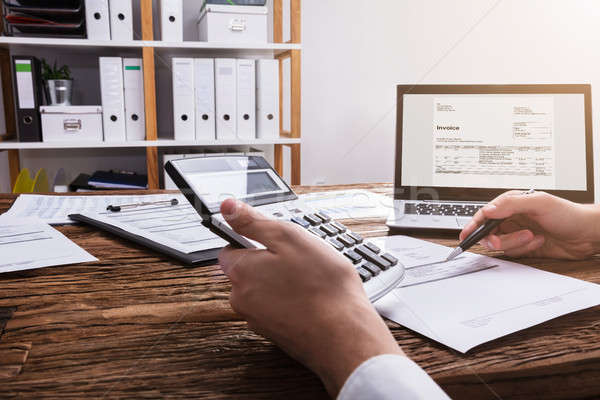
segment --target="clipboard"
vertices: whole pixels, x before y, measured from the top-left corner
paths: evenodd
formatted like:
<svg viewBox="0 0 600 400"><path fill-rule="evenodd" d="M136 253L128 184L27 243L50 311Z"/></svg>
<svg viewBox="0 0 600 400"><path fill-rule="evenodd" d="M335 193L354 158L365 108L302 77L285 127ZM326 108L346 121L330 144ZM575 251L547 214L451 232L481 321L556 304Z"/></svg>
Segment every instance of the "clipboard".
<svg viewBox="0 0 600 400"><path fill-rule="evenodd" d="M199 266L214 265L217 260L220 248L206 250L187 254L140 236L106 223L85 216L80 214L70 214L69 218L75 221L87 224L120 237L131 241L157 252L168 256L190 266Z"/></svg>

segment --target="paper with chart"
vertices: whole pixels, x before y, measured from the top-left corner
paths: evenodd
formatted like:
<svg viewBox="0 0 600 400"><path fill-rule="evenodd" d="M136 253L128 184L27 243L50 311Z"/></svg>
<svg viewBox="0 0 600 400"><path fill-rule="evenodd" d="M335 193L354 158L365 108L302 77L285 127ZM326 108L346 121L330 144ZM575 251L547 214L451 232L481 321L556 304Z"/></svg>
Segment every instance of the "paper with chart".
<svg viewBox="0 0 600 400"><path fill-rule="evenodd" d="M393 209L393 198L366 190L353 189L349 190L318 192L300 195L299 198L305 205L315 210L322 210L335 219L376 218L383 218L388 216Z"/></svg>
<svg viewBox="0 0 600 400"><path fill-rule="evenodd" d="M189 203L182 194L177 195L170 195L169 199L175 198L179 201L179 205L152 205L129 209L124 209L120 212L113 212L104 210L100 212L79 212L85 216L109 224L187 254L204 250L220 248L226 246L227 242L215 235L202 225L200 217L197 212Z"/></svg>
<svg viewBox="0 0 600 400"><path fill-rule="evenodd" d="M384 316L406 327L463 353L478 345L572 312L600 305L600 286L595 284L548 272L515 263L469 253L465 253L450 263L442 262L452 249L443 246L404 236L392 236L371 240L399 258L406 268L405 278L400 286L375 304L377 310Z"/></svg>
<svg viewBox="0 0 600 400"><path fill-rule="evenodd" d="M70 196L22 194L17 199L8 212L2 215L20 218L35 217L51 225L70 224L74 222L67 217L70 214L104 211L109 205L128 204L133 204L141 202L148 202L168 200L175 198L183 198L183 196L170 194L148 195L112 195L108 196L102 195Z"/></svg>
<svg viewBox="0 0 600 400"><path fill-rule="evenodd" d="M499 96L447 96L435 98L433 105L433 185L449 187L512 188L556 189L554 133L554 97L524 95L507 97Z"/></svg>
<svg viewBox="0 0 600 400"><path fill-rule="evenodd" d="M49 225L34 219L15 218L0 216L0 273L10 272L33 269L44 267L55 266L97 261L97 259L60 233Z"/></svg>

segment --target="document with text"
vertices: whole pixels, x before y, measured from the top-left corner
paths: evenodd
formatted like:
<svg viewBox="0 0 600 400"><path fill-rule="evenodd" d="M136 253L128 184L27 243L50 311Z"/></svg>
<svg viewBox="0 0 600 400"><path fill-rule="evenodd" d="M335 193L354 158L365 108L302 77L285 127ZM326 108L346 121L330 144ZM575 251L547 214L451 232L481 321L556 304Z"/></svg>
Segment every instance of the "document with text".
<svg viewBox="0 0 600 400"><path fill-rule="evenodd" d="M316 192L299 195L301 202L312 209L324 211L334 219L378 218L387 217L393 209L393 198L367 190L353 189L349 190Z"/></svg>
<svg viewBox="0 0 600 400"><path fill-rule="evenodd" d="M465 253L450 262L443 262L452 249L440 245L404 236L391 236L373 239L372 242L395 255L406 268L405 278L399 287L377 302L375 306L380 314L410 329L463 353L474 347L492 340L530 327L566 314L600 305L600 285L544 271L516 263L469 253Z"/></svg>
<svg viewBox="0 0 600 400"><path fill-rule="evenodd" d="M474 187L556 189L555 156L554 101L553 96L513 96L509 97L461 96L436 97L433 103L433 182L434 186L459 187Z"/></svg>
<svg viewBox="0 0 600 400"><path fill-rule="evenodd" d="M201 218L197 212L182 194L169 196L178 200L179 204L173 206L169 205L151 205L129 209L124 209L120 212L105 211L98 212L80 212L79 214L124 230L179 251L186 254L206 250L220 248L226 246L227 242L216 235L203 225Z"/></svg>
<svg viewBox="0 0 600 400"><path fill-rule="evenodd" d="M54 266L97 261L97 259L52 227L36 219L13 218L0 215L0 273L10 272Z"/></svg>
<svg viewBox="0 0 600 400"><path fill-rule="evenodd" d="M52 225L70 224L75 223L67 217L70 214L105 211L109 205L135 204L142 202L147 202L166 201L174 198L185 199L182 195L165 194L149 195L90 195L74 196L52 195L21 194L8 211L3 215L20 218L34 217Z"/></svg>

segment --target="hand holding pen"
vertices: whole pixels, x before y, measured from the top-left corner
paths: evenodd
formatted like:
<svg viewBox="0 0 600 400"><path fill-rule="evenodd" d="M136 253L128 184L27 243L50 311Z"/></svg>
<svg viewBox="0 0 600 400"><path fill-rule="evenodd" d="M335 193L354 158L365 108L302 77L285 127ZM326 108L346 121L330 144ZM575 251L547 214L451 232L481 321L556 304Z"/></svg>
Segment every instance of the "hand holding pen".
<svg viewBox="0 0 600 400"><path fill-rule="evenodd" d="M460 235L460 240L464 242L480 228L477 241L470 240L471 245L478 241L489 250L502 251L509 257L530 257L576 259L583 259L600 252L600 207L595 205L580 205L543 192L527 191L511 191L501 195L477 212L470 223L466 225ZM486 221L496 220L500 222L488 222L488 227L493 226L486 232L481 227L486 226ZM467 250L461 247L462 251Z"/></svg>

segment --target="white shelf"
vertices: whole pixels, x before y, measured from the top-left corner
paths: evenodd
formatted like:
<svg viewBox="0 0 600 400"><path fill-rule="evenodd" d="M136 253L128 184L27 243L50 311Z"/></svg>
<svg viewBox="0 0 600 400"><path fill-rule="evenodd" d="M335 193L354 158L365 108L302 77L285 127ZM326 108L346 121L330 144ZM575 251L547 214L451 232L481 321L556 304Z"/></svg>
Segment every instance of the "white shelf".
<svg viewBox="0 0 600 400"><path fill-rule="evenodd" d="M30 37L18 37L0 36L0 47L11 47L34 46L76 48L91 48L95 47L110 48L136 48L153 47L159 49L187 49L210 50L246 50L283 52L289 50L301 50L302 46L299 44L283 43L258 43L238 44L192 41L176 42L150 41L137 40L131 41L103 41L83 39L46 38Z"/></svg>
<svg viewBox="0 0 600 400"><path fill-rule="evenodd" d="M79 148L83 149L96 148L134 148L157 147L183 147L206 146L264 145L283 144L297 144L301 143L301 139L282 138L276 139L240 139L218 140L192 141L178 141L167 139L152 141L109 142L68 142L64 143L58 142L18 142L10 141L0 142L0 150L11 150L18 149L22 150L33 149L75 149Z"/></svg>

